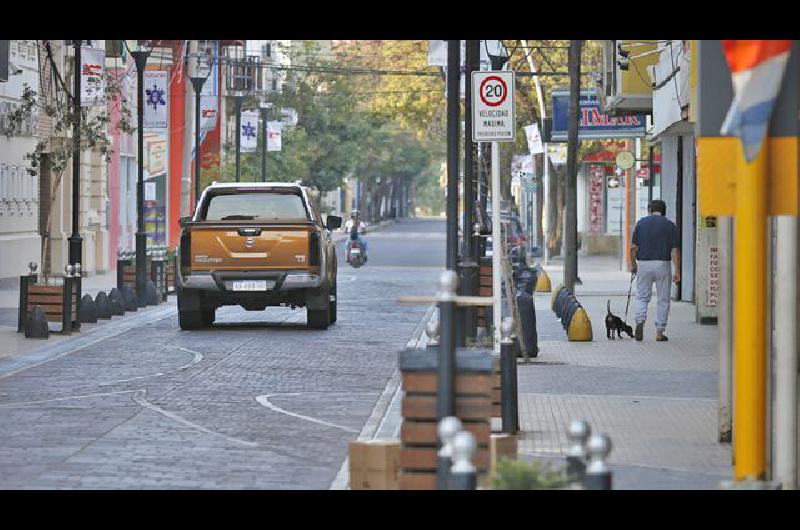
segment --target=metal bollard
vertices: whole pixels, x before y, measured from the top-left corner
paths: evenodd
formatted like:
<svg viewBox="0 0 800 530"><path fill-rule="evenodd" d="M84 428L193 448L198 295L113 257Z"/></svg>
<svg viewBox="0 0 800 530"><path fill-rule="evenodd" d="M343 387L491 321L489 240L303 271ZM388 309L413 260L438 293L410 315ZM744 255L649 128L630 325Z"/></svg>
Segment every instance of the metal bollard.
<svg viewBox="0 0 800 530"><path fill-rule="evenodd" d="M575 420L570 423L567 432L567 436L570 443L567 453L567 472L569 477L575 481L583 482L586 470L587 447L587 442L591 433L591 428L587 421Z"/></svg>
<svg viewBox="0 0 800 530"><path fill-rule="evenodd" d="M518 400L516 380L516 357L513 351L513 342L511 338L511 333L513 325L511 317L506 317L501 323L501 350L500 354L501 388L501 404L502 432L510 434L517 434L519 422L518 413Z"/></svg>
<svg viewBox="0 0 800 530"><path fill-rule="evenodd" d="M474 436L470 433L466 431L459 431L454 438L452 444L453 463L450 474L450 489L455 490L475 490L477 486L477 470L475 466L472 462L472 458L477 448L477 444Z"/></svg>
<svg viewBox="0 0 800 530"><path fill-rule="evenodd" d="M453 442L455 435L461 430L462 425L459 419L453 416L443 418L439 423L438 428L439 439L442 444L437 454L437 489L443 490L448 489L453 452Z"/></svg>
<svg viewBox="0 0 800 530"><path fill-rule="evenodd" d="M597 434L590 437L587 446L587 451L589 458L589 463L586 469L584 480L584 488L588 490L612 490L612 473L606 461L611 451L612 445L610 438L603 434Z"/></svg>

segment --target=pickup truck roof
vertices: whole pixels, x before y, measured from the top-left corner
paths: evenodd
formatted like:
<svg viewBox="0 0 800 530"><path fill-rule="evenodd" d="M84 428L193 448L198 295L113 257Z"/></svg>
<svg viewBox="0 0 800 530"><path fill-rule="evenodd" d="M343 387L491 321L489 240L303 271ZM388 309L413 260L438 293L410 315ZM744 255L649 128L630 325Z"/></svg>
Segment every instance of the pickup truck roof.
<svg viewBox="0 0 800 530"><path fill-rule="evenodd" d="M207 187L207 189L243 188L273 188L278 187L295 188L299 189L305 187L300 184L284 182L239 182L235 183L215 183Z"/></svg>

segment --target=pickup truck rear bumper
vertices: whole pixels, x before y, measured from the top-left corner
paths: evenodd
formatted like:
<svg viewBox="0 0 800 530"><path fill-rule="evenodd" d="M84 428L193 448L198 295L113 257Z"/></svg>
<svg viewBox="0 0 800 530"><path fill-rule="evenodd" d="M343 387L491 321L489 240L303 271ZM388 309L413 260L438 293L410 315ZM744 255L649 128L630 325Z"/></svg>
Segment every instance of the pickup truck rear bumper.
<svg viewBox="0 0 800 530"><path fill-rule="evenodd" d="M237 280L266 280L274 285L268 290L275 292L283 292L296 289L317 288L321 286L321 277L317 274L301 271L211 271L207 272L195 272L190 275L184 276L178 273L178 282L181 288L221 292L234 292L232 283Z"/></svg>

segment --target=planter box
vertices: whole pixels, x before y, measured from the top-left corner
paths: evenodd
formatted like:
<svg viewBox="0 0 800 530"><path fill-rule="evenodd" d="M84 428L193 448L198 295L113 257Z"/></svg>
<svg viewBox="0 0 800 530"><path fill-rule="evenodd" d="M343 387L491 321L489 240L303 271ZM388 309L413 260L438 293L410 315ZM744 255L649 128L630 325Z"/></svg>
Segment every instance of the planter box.
<svg viewBox="0 0 800 530"><path fill-rule="evenodd" d="M50 282L39 282L38 275L20 276L20 300L18 314L18 332L24 332L25 321L35 305L39 305L43 310L49 322L60 322L62 327L58 332L67 335L80 331L79 309L81 294L81 276L64 277L62 283Z"/></svg>

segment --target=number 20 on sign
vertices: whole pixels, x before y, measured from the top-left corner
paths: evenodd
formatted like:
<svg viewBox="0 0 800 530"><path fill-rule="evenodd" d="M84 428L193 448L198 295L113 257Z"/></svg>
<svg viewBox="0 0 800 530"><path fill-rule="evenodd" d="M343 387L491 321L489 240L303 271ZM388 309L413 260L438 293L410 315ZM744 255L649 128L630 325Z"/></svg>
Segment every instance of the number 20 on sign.
<svg viewBox="0 0 800 530"><path fill-rule="evenodd" d="M472 73L472 104L473 142L514 141L516 129L514 98L514 73L509 71L481 71Z"/></svg>

